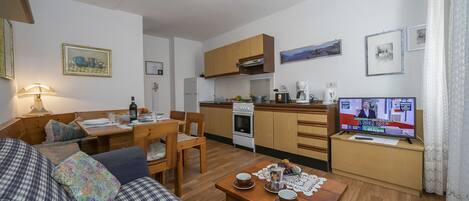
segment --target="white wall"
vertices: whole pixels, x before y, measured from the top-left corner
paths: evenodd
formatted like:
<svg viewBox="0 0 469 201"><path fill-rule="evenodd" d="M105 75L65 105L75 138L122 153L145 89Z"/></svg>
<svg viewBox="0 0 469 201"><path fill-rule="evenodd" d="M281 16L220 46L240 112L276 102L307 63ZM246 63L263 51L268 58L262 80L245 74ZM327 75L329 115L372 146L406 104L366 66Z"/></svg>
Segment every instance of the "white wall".
<svg viewBox="0 0 469 201"><path fill-rule="evenodd" d="M171 107L170 84L170 40L166 38L157 37L148 35L143 35L143 52L145 61L150 61L163 62L163 75L145 75L145 106L152 109L152 111L156 111L160 112L169 113ZM158 92L154 93L152 89L155 81L159 86ZM152 104L153 100L155 104ZM155 106L155 108L151 107Z"/></svg>
<svg viewBox="0 0 469 201"><path fill-rule="evenodd" d="M16 109L17 99L15 94L16 92L16 82L13 80L8 80L1 78L0 79L0 124L9 120L15 117L16 115Z"/></svg>
<svg viewBox="0 0 469 201"><path fill-rule="evenodd" d="M308 0L289 8L253 22L208 40L202 43L205 51L261 33L265 33L275 37L275 88L285 84L293 96L295 92L295 81L300 80L309 80L312 92L321 97L327 82L336 81L338 86L337 92L339 96L421 96L421 88L423 57L423 51L411 52L405 52L405 75L393 75L366 77L365 64L365 36L384 31L422 24L426 22L426 0L346 0ZM279 52L285 50L326 42L335 39L342 39L343 45L343 55L304 61L280 64L279 59Z"/></svg>
<svg viewBox="0 0 469 201"><path fill-rule="evenodd" d="M97 110L121 108L128 108L131 96L135 96L138 105L144 105L143 58L143 48L142 17L137 15L124 12L100 8L70 0L31 0L31 5L36 24L15 23L15 62L18 87L23 87L35 82L40 82L51 86L57 90L57 96L45 96L43 100L45 107L55 113L90 110ZM66 43L112 49L112 78L77 76L63 76L61 47L62 43ZM23 114L29 112L29 107L33 102L33 97L20 97L18 101L18 113Z"/></svg>
<svg viewBox="0 0 469 201"><path fill-rule="evenodd" d="M174 80L173 78L174 86L174 109L184 111L184 79L192 77L199 76L202 71L203 61L202 43L198 41L195 41L176 37L172 39L173 44L174 70Z"/></svg>

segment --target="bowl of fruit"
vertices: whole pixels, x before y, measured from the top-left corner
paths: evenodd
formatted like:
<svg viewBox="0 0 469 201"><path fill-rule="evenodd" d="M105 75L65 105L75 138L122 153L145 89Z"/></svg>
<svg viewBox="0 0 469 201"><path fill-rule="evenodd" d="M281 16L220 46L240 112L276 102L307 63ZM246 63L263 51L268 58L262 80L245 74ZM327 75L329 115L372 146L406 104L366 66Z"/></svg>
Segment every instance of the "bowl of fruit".
<svg viewBox="0 0 469 201"><path fill-rule="evenodd" d="M283 159L282 161L278 163L278 166L284 168L284 175L300 175L302 171L302 170L299 166L295 165L292 163L287 159Z"/></svg>

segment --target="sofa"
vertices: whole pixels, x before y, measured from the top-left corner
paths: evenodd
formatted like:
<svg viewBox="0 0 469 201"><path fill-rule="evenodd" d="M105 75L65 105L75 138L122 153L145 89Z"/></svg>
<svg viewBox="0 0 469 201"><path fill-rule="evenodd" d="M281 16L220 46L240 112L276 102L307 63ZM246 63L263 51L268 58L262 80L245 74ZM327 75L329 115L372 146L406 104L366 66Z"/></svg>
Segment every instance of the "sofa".
<svg viewBox="0 0 469 201"><path fill-rule="evenodd" d="M75 200L68 195L63 186L56 182L51 175L54 167L53 163L32 146L19 139L7 138L0 138L0 200ZM143 150L137 147L131 147L94 155L92 157L103 165L118 179L121 184L119 191L115 199L116 201L131 200L159 200L163 201L168 200L180 200L176 196L155 180L149 177L146 158Z"/></svg>

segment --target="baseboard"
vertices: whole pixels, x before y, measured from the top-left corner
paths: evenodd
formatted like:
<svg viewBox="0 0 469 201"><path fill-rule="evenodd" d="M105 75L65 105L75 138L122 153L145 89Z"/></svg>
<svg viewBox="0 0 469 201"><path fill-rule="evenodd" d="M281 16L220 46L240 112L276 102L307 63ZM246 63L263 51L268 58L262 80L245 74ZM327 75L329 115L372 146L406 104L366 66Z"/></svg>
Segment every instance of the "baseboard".
<svg viewBox="0 0 469 201"><path fill-rule="evenodd" d="M288 159L289 161L316 169L322 170L324 171L328 171L328 163L325 161L323 161L295 154L293 154L261 146L256 145L256 152L259 153L274 157L280 159ZM206 138L209 139L224 143L226 144L233 145L232 139L208 133L205 133ZM252 151L252 149L241 146L236 146L236 148L244 149L245 150Z"/></svg>
<svg viewBox="0 0 469 201"><path fill-rule="evenodd" d="M215 140L216 141L231 145L233 145L232 139L230 138L228 138L221 136L208 133L206 133L204 134L207 139Z"/></svg>

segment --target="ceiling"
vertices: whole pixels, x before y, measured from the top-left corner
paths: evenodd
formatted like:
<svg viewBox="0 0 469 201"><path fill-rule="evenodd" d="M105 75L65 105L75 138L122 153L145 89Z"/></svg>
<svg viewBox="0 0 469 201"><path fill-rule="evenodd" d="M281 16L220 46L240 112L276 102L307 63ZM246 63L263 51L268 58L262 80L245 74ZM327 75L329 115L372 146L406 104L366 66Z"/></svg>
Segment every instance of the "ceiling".
<svg viewBox="0 0 469 201"><path fill-rule="evenodd" d="M195 40L203 41L248 23L294 5L305 0L76 0L81 2L105 8L124 11L137 14L143 16L143 32L146 34L164 37L180 37Z"/></svg>

